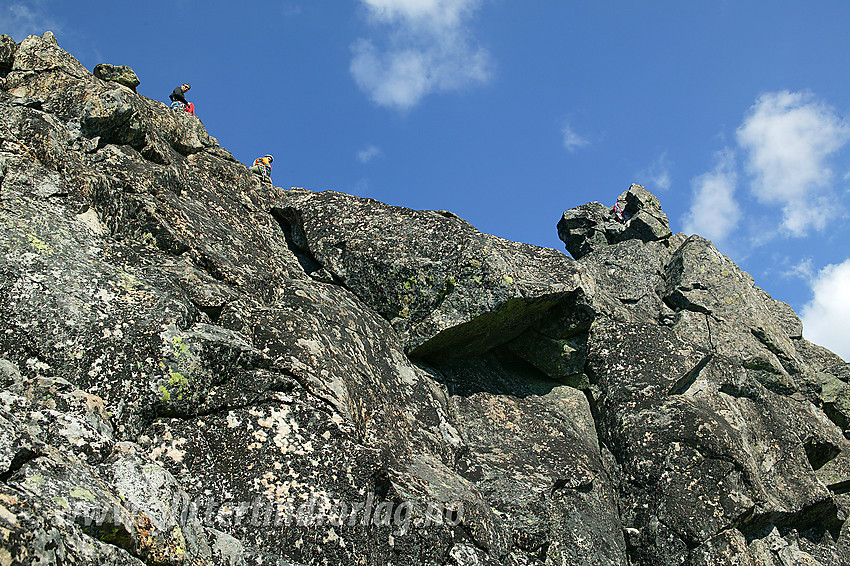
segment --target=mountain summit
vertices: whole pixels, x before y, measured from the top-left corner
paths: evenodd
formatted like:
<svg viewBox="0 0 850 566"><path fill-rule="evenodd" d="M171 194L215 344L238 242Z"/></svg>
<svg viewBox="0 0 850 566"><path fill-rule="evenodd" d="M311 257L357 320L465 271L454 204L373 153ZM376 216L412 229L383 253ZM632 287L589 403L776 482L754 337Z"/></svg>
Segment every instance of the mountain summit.
<svg viewBox="0 0 850 566"><path fill-rule="evenodd" d="M97 77L59 47L52 32L20 42L0 37L0 564L247 565L348 564L555 565L850 564L850 442L850 364L803 338L801 321L787 304L774 300L705 238L672 233L658 198L641 186L632 184L611 208L595 202L564 212L556 229L570 254L485 235L451 212L410 210L336 192L277 188L233 158L195 117L134 92L139 80L128 66L99 65Z"/></svg>

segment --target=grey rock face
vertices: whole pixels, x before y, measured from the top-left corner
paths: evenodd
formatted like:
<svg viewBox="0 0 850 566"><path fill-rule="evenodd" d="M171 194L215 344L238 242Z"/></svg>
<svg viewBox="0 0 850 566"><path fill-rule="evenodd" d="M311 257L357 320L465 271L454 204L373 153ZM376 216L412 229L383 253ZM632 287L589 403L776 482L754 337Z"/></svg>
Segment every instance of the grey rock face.
<svg viewBox="0 0 850 566"><path fill-rule="evenodd" d="M565 212L559 232L570 250L587 248L578 263L594 272L597 294L587 302L596 314L586 345L587 373L602 443L611 449L621 474L620 510L627 529L630 560L639 564L784 563L810 559L814 564L847 561L847 545L842 541L847 508L840 482L848 475L845 454L848 444L839 427L847 426L838 407L845 382L836 376L848 365L828 351L803 341L800 320L787 305L773 300L708 241L698 236L636 237L620 241L626 231L600 223L600 207L589 206Z"/></svg>
<svg viewBox="0 0 850 566"><path fill-rule="evenodd" d="M582 274L567 257L557 251L508 241L479 232L466 222L449 213L410 210L341 194L328 192L317 194L301 194L288 197L285 208L275 208L274 213L289 233L294 249L304 256L307 271L330 277L356 294L358 298L387 319L404 338L407 351L417 357L432 355L472 355L484 352L520 334L534 321L582 285Z"/></svg>
<svg viewBox="0 0 850 566"><path fill-rule="evenodd" d="M850 367L836 355L803 339L801 323L788 305L775 301L703 237L672 234L657 197L636 184L620 195L617 210L594 202L566 212L557 228L572 256L483 234L450 212L416 211L333 192L286 191L261 182L212 138L199 120L88 72L47 33L20 43L0 35L0 529L0 564L452 564L456 565L639 564L841 564L850 562L850 453L845 435L850 421Z"/></svg>

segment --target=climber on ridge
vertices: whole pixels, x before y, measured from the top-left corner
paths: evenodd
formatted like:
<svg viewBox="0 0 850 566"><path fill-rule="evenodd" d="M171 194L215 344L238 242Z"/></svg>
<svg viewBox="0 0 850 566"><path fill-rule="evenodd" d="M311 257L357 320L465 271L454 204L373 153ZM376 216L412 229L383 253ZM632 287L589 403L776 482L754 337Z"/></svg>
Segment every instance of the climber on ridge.
<svg viewBox="0 0 850 566"><path fill-rule="evenodd" d="M625 201L620 198L618 198L616 203L614 207L614 215L616 220L624 225L627 219L625 211L625 207L626 205Z"/></svg>
<svg viewBox="0 0 850 566"><path fill-rule="evenodd" d="M190 103L186 99L184 94L191 88L189 83L185 83L173 89L175 90L169 95L170 100L172 101L171 106L172 109L186 109Z"/></svg>
<svg viewBox="0 0 850 566"><path fill-rule="evenodd" d="M257 158L254 163L249 169L251 171L261 176L262 178L271 179L271 175L273 156L267 153L264 157Z"/></svg>

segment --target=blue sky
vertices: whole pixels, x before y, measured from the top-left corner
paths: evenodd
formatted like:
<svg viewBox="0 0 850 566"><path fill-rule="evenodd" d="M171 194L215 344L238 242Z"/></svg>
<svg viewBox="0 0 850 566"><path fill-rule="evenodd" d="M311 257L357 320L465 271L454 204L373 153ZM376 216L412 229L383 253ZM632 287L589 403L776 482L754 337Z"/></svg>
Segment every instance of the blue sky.
<svg viewBox="0 0 850 566"><path fill-rule="evenodd" d="M164 102L175 85L191 82L188 96L211 135L245 164L268 151L276 156L273 178L276 185L337 190L411 208L452 210L488 234L563 250L555 227L563 210L594 200L609 205L634 181L658 194L675 230L707 236L775 298L789 303L804 319L805 336L850 359L850 226L847 221L850 198L850 74L848 70L850 2L837 0L810 2L779 0L630 1L500 0L297 0L270 2L174 1L168 2L46 1L0 4L0 31L18 40L47 29L89 69L102 62L130 65L141 79L139 93Z"/></svg>

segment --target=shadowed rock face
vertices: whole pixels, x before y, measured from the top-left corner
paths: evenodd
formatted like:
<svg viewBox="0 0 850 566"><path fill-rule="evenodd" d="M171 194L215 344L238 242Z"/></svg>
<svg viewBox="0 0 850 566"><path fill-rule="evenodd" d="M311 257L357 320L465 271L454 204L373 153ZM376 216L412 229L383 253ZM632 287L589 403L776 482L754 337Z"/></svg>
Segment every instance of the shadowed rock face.
<svg viewBox="0 0 850 566"><path fill-rule="evenodd" d="M850 367L834 354L803 339L800 322L789 306L773 300L703 237L672 234L657 197L636 184L622 194L616 210L594 202L565 212L557 230L572 256L480 233L452 213L409 210L335 192L284 191L253 175L210 136L197 118L141 96L115 80L136 75L125 67L101 66L97 78L62 50L51 33L19 43L0 35L0 534L0 562L26 564L438 564L471 565L598 564L840 564L850 562L848 526Z"/></svg>

